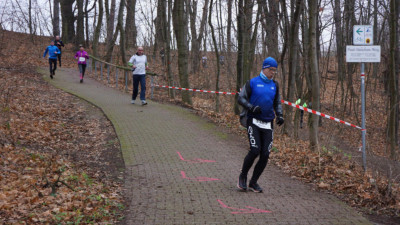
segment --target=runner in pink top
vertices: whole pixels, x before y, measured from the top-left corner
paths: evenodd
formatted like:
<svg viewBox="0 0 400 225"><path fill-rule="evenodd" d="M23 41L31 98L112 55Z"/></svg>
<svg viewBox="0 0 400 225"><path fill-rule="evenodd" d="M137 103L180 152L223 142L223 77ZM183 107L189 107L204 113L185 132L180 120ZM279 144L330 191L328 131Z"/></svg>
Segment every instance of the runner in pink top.
<svg viewBox="0 0 400 225"><path fill-rule="evenodd" d="M83 45L79 45L80 49L75 55L75 57L78 61L78 65L80 73L80 83L82 83L86 68L86 60L89 59L89 55L88 54L84 49Z"/></svg>

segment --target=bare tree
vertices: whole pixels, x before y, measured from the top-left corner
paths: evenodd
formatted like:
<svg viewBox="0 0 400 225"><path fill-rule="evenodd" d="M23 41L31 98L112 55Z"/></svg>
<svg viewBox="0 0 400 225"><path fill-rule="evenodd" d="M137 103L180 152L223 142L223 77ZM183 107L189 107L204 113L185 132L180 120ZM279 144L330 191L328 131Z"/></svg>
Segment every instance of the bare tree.
<svg viewBox="0 0 400 225"><path fill-rule="evenodd" d="M136 26L135 19L136 0L127 0L127 7L126 5L127 11L126 24L125 28L126 40L126 47L127 49L131 49L135 47L137 44L136 45L137 30Z"/></svg>
<svg viewBox="0 0 400 225"><path fill-rule="evenodd" d="M86 46L89 46L90 37L89 34L89 12L88 8L89 0L86 0L85 3L85 9L84 13L85 27L86 42ZM94 5L96 4L95 2Z"/></svg>
<svg viewBox="0 0 400 225"><path fill-rule="evenodd" d="M236 91L239 91L242 86L246 81L250 79L250 75L252 70L255 48L259 18L261 12L261 8L259 6L257 13L257 18L255 23L253 24L252 16L253 12L254 1L250 0L239 0L238 3L237 28L238 26L237 35L238 46L237 69L237 78ZM236 100L235 102L234 112L237 114L239 113L239 108ZM254 25L254 31L252 30ZM237 96L235 98L237 101Z"/></svg>
<svg viewBox="0 0 400 225"><path fill-rule="evenodd" d="M268 6L266 0L258 0L258 3L262 10L261 22L266 34L266 39L267 39L266 43L268 51L268 55L276 59L278 59L279 54L278 47L278 28L277 30L278 24L278 14L279 12L278 1L272 0L268 0Z"/></svg>
<svg viewBox="0 0 400 225"><path fill-rule="evenodd" d="M171 53L170 49L171 41L171 15L172 5L172 1L168 1L168 19L167 23L163 24L166 26L165 29L167 31L165 47L166 55L167 75L168 81L168 85L170 86L174 86L174 80L172 75L171 60ZM175 97L175 93L173 89L169 89L169 94L170 98L174 99Z"/></svg>
<svg viewBox="0 0 400 225"><path fill-rule="evenodd" d="M75 1L76 0L62 0L60 3L61 7L62 25L62 36L64 43L72 43L74 42L75 34L75 28L74 26L75 18L72 7Z"/></svg>
<svg viewBox="0 0 400 225"><path fill-rule="evenodd" d="M31 38L33 38L32 36L33 32L32 23L32 0L29 0L29 4L28 8L29 16L28 20L29 32L31 36Z"/></svg>
<svg viewBox="0 0 400 225"><path fill-rule="evenodd" d="M98 19L94 34L93 43L92 48L93 46L93 55L96 57L98 57L98 48L100 35L102 23L103 21L103 0L98 0L98 4L99 12Z"/></svg>
<svg viewBox="0 0 400 225"><path fill-rule="evenodd" d="M112 61L111 60L112 54L114 48L116 37L116 33L119 33L116 31L114 32L115 15L116 7L116 0L111 0L111 9L109 6L109 0L105 0L105 5L106 17L107 25L106 32L107 30L106 43L106 51L105 60L108 62Z"/></svg>
<svg viewBox="0 0 400 225"><path fill-rule="evenodd" d="M298 56L299 40L299 29L300 15L302 10L303 4L303 0L296 0L296 2L292 1L292 18L291 25L289 33L289 73L288 82L287 97L288 101L293 102L295 101L295 88L296 74L298 73L297 69L299 64ZM293 130L292 115L293 111L290 106L285 106L285 112L288 119L284 126L284 132L288 133L288 130Z"/></svg>
<svg viewBox="0 0 400 225"><path fill-rule="evenodd" d="M197 71L199 67L200 57L200 50L201 42L203 38L206 25L207 21L207 14L208 10L209 0L205 0L204 5L202 11L202 17L201 17L199 33L197 34L196 22L197 14L197 1L195 0L190 0L191 4L190 10L189 15L190 13L190 20L191 38L192 36L191 43L192 49L191 53L192 57L192 66L191 71L193 72Z"/></svg>
<svg viewBox="0 0 400 225"><path fill-rule="evenodd" d="M59 36L60 34L60 9L59 0L54 0L53 7L53 35L55 36Z"/></svg>
<svg viewBox="0 0 400 225"><path fill-rule="evenodd" d="M154 48L154 54L159 48L159 46L164 47L166 40L166 32L164 23L166 23L166 1L164 0L158 0L157 7L157 16L155 20L155 26L156 28Z"/></svg>
<svg viewBox="0 0 400 225"><path fill-rule="evenodd" d="M77 4L78 13L77 17L77 21L76 32L77 30L75 42L76 46L80 45L78 44L83 44L85 40L84 33L84 13L83 8L84 0L76 0Z"/></svg>
<svg viewBox="0 0 400 225"><path fill-rule="evenodd" d="M211 33L214 47L216 58L217 59L219 59L219 53L216 39L211 17L213 4L213 0L211 0L209 10L209 17L208 22L211 29ZM219 86L220 68L220 63L217 62L216 64L217 68L216 85L216 91L219 91ZM219 100L219 96L217 93L215 97L216 103L215 108L216 112L219 112L219 104L220 104Z"/></svg>
<svg viewBox="0 0 400 225"><path fill-rule="evenodd" d="M233 44L231 39L232 37L231 33L232 25L232 8L233 0L228 0L227 4L228 6L228 11L227 30L227 51L229 54L232 50L232 46Z"/></svg>
<svg viewBox="0 0 400 225"><path fill-rule="evenodd" d="M319 95L320 97L320 87L318 63L317 52L317 41L318 43L317 34L317 29L318 7L318 0L308 0L309 12L309 50L310 72L311 81L312 86L310 87L312 95L312 106L314 110L319 110L320 106ZM318 150L318 126L319 118L317 115L313 114L311 118L311 125L309 131L310 137L309 135L310 141L310 148L315 151Z"/></svg>
<svg viewBox="0 0 400 225"><path fill-rule="evenodd" d="M399 14L398 13L398 1L392 0L390 2L390 48L389 71L389 100L390 98L389 106L390 104L389 110L388 121L387 125L388 135L388 140L390 147L390 157L395 160L397 153L396 153L398 130L397 132L398 122L398 78L397 74L399 70L398 69L398 63L397 65L396 60L398 53L398 47L397 49L398 42L397 38L398 30L398 25L397 23Z"/></svg>
<svg viewBox="0 0 400 225"><path fill-rule="evenodd" d="M185 13L185 0L175 0L174 4L173 13L173 20L174 28L176 39L178 50L178 63L179 73L180 85L183 87L189 88L188 71L188 59L187 32L188 26ZM192 103L191 97L189 93L185 91L181 93L183 102L191 105Z"/></svg>
<svg viewBox="0 0 400 225"><path fill-rule="evenodd" d="M118 20L116 30L117 33L119 30L120 38L120 52L123 64L123 65L127 65L127 63L125 51L125 33L123 24L123 20L125 5L125 1L121 0L120 3L118 14Z"/></svg>

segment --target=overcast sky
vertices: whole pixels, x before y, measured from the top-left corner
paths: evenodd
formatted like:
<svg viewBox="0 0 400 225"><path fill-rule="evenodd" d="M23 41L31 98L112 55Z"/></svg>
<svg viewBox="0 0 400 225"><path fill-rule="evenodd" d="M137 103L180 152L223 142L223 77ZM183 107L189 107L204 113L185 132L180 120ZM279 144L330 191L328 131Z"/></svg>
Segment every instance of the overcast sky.
<svg viewBox="0 0 400 225"><path fill-rule="evenodd" d="M28 0L0 0L0 22L4 29L20 32L29 33L28 22ZM138 31L138 35L137 39L138 45L149 45L149 43L153 41L155 30L152 22L156 16L156 8L157 0L137 0L136 11L136 17L135 19ZM52 4L54 0L32 0L32 6L35 34L40 35L51 36L52 32L50 3ZM323 0L324 9L322 12L322 17L325 23L331 23L331 15L332 11L329 2L331 1ZM331 26L329 26L324 30L323 37L323 45L326 47L331 36ZM222 26L226 27L227 8L223 0L224 5L222 7ZM91 18L89 23L90 31L90 39L92 39L93 29L93 21L94 9L90 14ZM198 10L198 20L200 20L204 1L199 1ZM236 7L234 5L232 19L233 17L233 25L236 26ZM217 27L216 13L213 13L213 22L215 27ZM103 39L105 35L105 21L102 27L102 34L101 38ZM119 0L117 0L116 6L117 5L116 13L117 15L119 4ZM94 3L94 0L90 0L89 7ZM209 36L209 41L211 44L211 40ZM256 11L256 6L254 10Z"/></svg>

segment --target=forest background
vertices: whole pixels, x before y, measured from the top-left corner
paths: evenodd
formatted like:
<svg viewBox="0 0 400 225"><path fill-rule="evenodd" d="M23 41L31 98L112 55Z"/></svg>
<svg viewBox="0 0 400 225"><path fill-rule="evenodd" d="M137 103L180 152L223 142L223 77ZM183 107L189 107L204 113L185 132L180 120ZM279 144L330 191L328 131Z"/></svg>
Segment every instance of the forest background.
<svg viewBox="0 0 400 225"><path fill-rule="evenodd" d="M346 196L350 193L357 196L347 197L352 204L371 208L375 212L382 212L399 216L399 150L398 129L399 95L398 88L400 32L399 24L400 0L366 0L294 0L286 1L266 0L177 0L173 1L161 0L62 0L1 0L0 37L3 43L8 31L28 34L29 45L35 46L34 53L36 58L55 36L59 34L66 45L64 58L73 53L79 44L84 44L92 55L105 61L124 66L139 45L144 47L150 62L150 70L160 76L155 77L157 84L199 89L236 92L251 78L258 75L263 60L269 56L275 57L279 64L276 80L280 83L281 98L293 103L299 98L310 104L311 108L357 125L361 124L360 64L346 63L346 45L352 45L353 25L373 24L373 44L381 46L381 63L366 63L367 173L361 170L361 131L305 113L305 128L299 126L300 112L288 106L284 106L285 125L277 130L282 136L277 142L275 162L285 170L322 188ZM237 132L243 133L237 122L238 106L234 96L214 95L156 89L155 100L175 102L196 109L200 113ZM5 54L6 44L0 45L0 53ZM125 83L122 77L112 82ZM202 64L203 56L207 56L207 64ZM36 39L37 35L49 38ZM164 58L160 55L163 48Z"/></svg>

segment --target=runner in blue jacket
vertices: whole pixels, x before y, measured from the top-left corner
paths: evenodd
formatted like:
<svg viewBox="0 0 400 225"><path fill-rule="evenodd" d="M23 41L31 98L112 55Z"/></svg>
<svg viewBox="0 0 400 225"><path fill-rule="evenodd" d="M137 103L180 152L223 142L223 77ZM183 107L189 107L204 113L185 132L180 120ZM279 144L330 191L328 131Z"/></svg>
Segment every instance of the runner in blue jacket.
<svg viewBox="0 0 400 225"><path fill-rule="evenodd" d="M278 125L282 125L284 121L282 113L282 108L280 100L279 89L278 83L272 79L275 73L276 75L278 65L275 59L271 57L269 57L264 60L260 75L252 79L246 83L239 94L238 103L243 106L243 110L241 114L241 124L247 128L250 146L250 150L244 160L241 172L237 186L240 190L245 191L247 190L247 175L256 158L259 156L259 160L255 166L252 177L249 183L250 190L257 192L262 192L262 189L257 182L265 168L269 158L269 154L272 147L273 135L273 121L276 119Z"/></svg>
<svg viewBox="0 0 400 225"><path fill-rule="evenodd" d="M54 41L51 41L51 45L48 46L45 51L43 55L43 58L45 58L47 53L49 54L49 58L50 74L51 79L53 79L54 74L55 76L55 71L57 67L57 55L60 54L60 51L57 46L54 45Z"/></svg>

